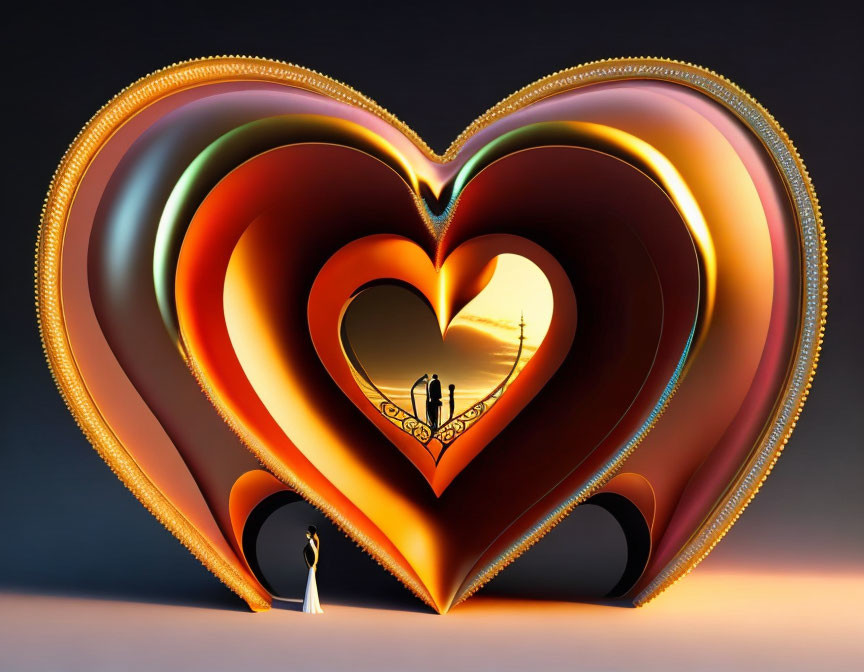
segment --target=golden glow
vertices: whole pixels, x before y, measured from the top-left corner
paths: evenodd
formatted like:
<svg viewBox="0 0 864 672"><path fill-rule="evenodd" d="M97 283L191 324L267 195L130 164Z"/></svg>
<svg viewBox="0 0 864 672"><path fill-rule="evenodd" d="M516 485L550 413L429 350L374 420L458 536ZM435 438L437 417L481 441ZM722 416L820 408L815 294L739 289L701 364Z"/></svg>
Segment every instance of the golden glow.
<svg viewBox="0 0 864 672"><path fill-rule="evenodd" d="M446 269L442 267L438 269L438 302L437 311L439 327L442 337L446 334L450 320L450 315L452 308L449 301L447 291L447 282Z"/></svg>
<svg viewBox="0 0 864 672"><path fill-rule="evenodd" d="M548 280L543 273L532 261L515 254L504 254L497 257L497 265L494 275L484 291L479 294L456 315L449 327L451 329L458 326L484 331L504 343L511 343L519 337L520 316L524 316L524 350L536 350L545 336L551 322L553 310L553 294ZM516 315L514 309L519 306L520 315Z"/></svg>
<svg viewBox="0 0 864 672"><path fill-rule="evenodd" d="M404 410L411 412L411 385L423 374L440 376L445 406L448 402L448 385L455 384L455 415L459 414L485 398L503 383L514 379L540 346L548 331L553 315L553 292L548 280L540 268L530 260L515 254L503 254L496 257L495 271L484 289L447 322L446 265L438 271L439 298L443 306L438 313L439 334L430 327L434 320L427 305L409 290L396 286L377 286L366 290L349 304L343 319L349 344L376 388ZM419 409L425 403L425 386L419 385L414 392ZM364 392L376 406L380 403L375 391L365 385ZM523 334L521 354L516 357Z"/></svg>
<svg viewBox="0 0 864 672"><path fill-rule="evenodd" d="M662 186L676 205L685 221L699 251L701 260L704 266L705 294L705 304L702 311L704 321L710 321L715 301L717 266L716 251L708 225L696 199L687 183L669 159L650 144L631 134L609 126L591 123L578 122L578 125L584 126L597 136L637 157L653 168L652 176L659 180ZM569 122L575 126L577 122Z"/></svg>

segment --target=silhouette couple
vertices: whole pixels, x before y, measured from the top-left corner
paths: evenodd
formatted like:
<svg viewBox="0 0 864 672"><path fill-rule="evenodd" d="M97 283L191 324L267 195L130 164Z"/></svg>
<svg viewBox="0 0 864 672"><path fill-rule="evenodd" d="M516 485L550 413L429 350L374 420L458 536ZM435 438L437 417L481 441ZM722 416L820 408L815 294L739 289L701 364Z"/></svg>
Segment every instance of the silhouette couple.
<svg viewBox="0 0 864 672"><path fill-rule="evenodd" d="M414 388L422 382L426 382L426 420L433 433L441 426L443 398L441 384L437 374L433 374L430 381L428 374L424 373L415 383L411 390L412 404L414 408L414 415L417 417L416 403L414 401ZM449 396L450 420L453 416L455 407L455 385L449 384Z"/></svg>

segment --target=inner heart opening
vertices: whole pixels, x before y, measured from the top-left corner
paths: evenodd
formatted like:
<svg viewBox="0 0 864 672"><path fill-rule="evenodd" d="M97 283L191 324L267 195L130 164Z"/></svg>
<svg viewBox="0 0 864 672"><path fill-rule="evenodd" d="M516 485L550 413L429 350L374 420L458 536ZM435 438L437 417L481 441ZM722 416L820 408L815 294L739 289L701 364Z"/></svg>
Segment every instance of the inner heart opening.
<svg viewBox="0 0 864 672"><path fill-rule="evenodd" d="M501 254L493 259L491 276L482 290L447 323L442 323L443 308L434 308L424 294L407 284L383 280L357 291L343 313L340 330L343 351L354 379L370 403L388 420L421 443L437 463L448 447L478 421L503 395L541 345L549 329L553 312L553 290L543 271L530 260L516 254ZM446 283L446 276L439 270L439 285Z"/></svg>

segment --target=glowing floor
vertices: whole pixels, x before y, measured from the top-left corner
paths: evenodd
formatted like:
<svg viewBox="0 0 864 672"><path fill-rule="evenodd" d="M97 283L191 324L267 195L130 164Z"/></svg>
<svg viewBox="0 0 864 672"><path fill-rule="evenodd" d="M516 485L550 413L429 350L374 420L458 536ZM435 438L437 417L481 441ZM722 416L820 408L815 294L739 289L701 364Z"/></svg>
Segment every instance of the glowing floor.
<svg viewBox="0 0 864 672"><path fill-rule="evenodd" d="M512 601L477 597L445 616L417 612L329 605L323 592L324 616L303 615L290 603L266 613L74 597L0 593L0 670L220 670L224 669L325 670L567 670L858 670L864 655L864 573L766 574L699 569L648 606L638 609L568 603Z"/></svg>

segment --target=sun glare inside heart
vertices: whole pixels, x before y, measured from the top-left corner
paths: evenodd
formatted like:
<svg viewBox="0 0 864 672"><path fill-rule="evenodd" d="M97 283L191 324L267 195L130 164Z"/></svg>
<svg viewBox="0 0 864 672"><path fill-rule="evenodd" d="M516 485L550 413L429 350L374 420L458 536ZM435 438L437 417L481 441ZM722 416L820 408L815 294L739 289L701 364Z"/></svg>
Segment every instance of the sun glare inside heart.
<svg viewBox="0 0 864 672"><path fill-rule="evenodd" d="M541 269L528 259L513 253L496 256L495 271L485 288L454 317L443 336L434 310L417 291L399 284L380 284L364 289L354 297L345 312L341 329L343 346L354 376L367 398L386 416L425 444L436 437L444 446L456 439L502 395L540 346L550 326L553 308L552 287Z"/></svg>

